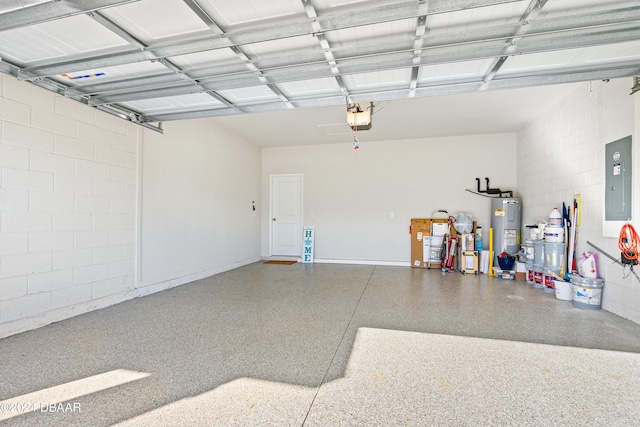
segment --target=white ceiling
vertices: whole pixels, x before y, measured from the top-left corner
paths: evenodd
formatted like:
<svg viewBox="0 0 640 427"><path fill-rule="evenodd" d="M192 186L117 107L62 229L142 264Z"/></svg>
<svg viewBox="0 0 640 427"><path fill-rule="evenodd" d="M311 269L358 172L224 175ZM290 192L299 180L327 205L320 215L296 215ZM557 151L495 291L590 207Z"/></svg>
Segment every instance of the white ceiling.
<svg viewBox="0 0 640 427"><path fill-rule="evenodd" d="M565 96L581 88L588 94L588 83L570 83L560 85L504 90L386 101L378 103L374 111L371 130L357 132L362 148L370 141L381 141L462 135L473 135L497 133L515 133L534 121ZM344 109L337 107L319 107L313 108L221 117L210 119L236 134L264 147L337 143L353 143L354 133L346 122ZM628 78L630 88L633 79Z"/></svg>
<svg viewBox="0 0 640 427"><path fill-rule="evenodd" d="M157 131L161 122L194 118L210 118L265 146L344 141L351 131L346 125L346 107L348 103L375 104L373 126L361 139L379 140L472 133L515 132L537 117L565 92L593 80L628 77L640 74L640 3L636 0L156 0L3 0L0 4L0 71Z"/></svg>
<svg viewBox="0 0 640 427"><path fill-rule="evenodd" d="M566 95L581 88L588 94L588 83L574 83L561 85L418 98L379 102L374 112L372 130L357 132L362 148L370 141L398 140L418 138L517 132L538 118ZM352 144L354 133L346 122L344 109L337 107L319 107L315 108L238 115L210 119L231 131L263 147L340 143ZM628 78L630 87L633 79Z"/></svg>

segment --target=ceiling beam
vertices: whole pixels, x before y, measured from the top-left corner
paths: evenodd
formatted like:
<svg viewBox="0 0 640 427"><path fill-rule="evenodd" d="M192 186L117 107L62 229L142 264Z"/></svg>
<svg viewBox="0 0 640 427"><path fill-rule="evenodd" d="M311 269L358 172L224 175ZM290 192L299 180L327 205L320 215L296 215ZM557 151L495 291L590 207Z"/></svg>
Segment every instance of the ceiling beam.
<svg viewBox="0 0 640 427"><path fill-rule="evenodd" d="M128 42L129 44L138 49L146 49L147 45L142 42L129 33L121 27L106 17L102 14L96 11L92 11L85 14L97 22L101 25L117 35L121 38Z"/></svg>
<svg viewBox="0 0 640 427"><path fill-rule="evenodd" d="M394 52L381 54L375 58L367 56L340 60L340 76L372 72L412 68L417 65L421 66L496 58L500 58L500 62L506 61L503 45L492 41L452 46L445 46L423 49L418 58L420 63L415 65L415 58L409 55L403 58L394 56ZM592 46L615 44L640 39L640 27L625 31L613 32L602 31L578 37L558 37L554 34L539 35L535 37L523 38L509 55L523 55ZM302 80L337 77L326 64L318 64L314 68L305 63L300 71L291 67L267 73L270 83L276 84ZM175 95L181 92L185 94L197 93L195 85L162 89L132 90L125 93L101 96L102 101L109 103L125 102L137 99L147 99ZM228 89L254 85L254 77L248 76L244 79L236 77L232 80L225 76L226 80L213 78L202 78L198 80L203 92L219 89Z"/></svg>
<svg viewBox="0 0 640 427"><path fill-rule="evenodd" d="M516 50L516 46L518 42L531 28L530 22L537 17L548 0L531 0L531 1L525 12L518 21L520 25L515 32L514 37L508 40L508 45L505 49L504 54L493 61L483 79L486 85L493 79L510 56L512 52Z"/></svg>
<svg viewBox="0 0 640 427"><path fill-rule="evenodd" d="M578 42L579 37L571 35L577 30L594 29L601 32L609 28L614 31L613 23L637 22L640 18L640 7L617 10L606 14L596 13L531 22L527 33L524 38L548 35L561 39L571 38ZM489 45L493 42L508 41L519 27L510 24L469 31L463 31L441 34L429 35L420 49L420 53L428 49L437 54L441 49L454 48L466 45L479 44ZM157 88L162 85L182 81L183 77L173 74L168 75L150 76L94 84L68 90L71 96L79 96L83 94L105 94ZM291 55L260 59L256 61L263 73L289 73L289 70L305 67L321 71L315 77L326 77L332 75L326 73L326 58L322 60L322 54L298 55L294 58L296 62L292 62ZM247 86L260 84L250 70L243 69L240 65L201 68L189 70L189 75L193 78L214 85L218 82L224 82L224 88L228 90L230 80L245 81ZM343 61L347 61L361 57L385 56L394 52L410 51L406 46L406 39L360 46L357 51L351 52L345 49L333 48L331 52ZM441 56L430 62L418 61L422 65L451 62ZM22 69L19 78L28 80L39 77ZM294 70L291 81L313 76L306 72L297 74ZM488 54L501 59L504 55L504 51L492 51ZM457 54L456 60L464 60L466 56ZM484 59L488 57L475 55L470 58ZM581 47L579 43L571 46Z"/></svg>
<svg viewBox="0 0 640 427"><path fill-rule="evenodd" d="M205 88L199 85L197 81L191 78L176 65L167 59L163 58L157 61L174 73L172 75L176 79L178 84L183 84L195 91L192 93L205 93L213 97L220 102L231 108L235 108L232 103L225 98L212 93ZM97 11L95 12L89 12L86 14L99 23L125 40L130 44L139 49L146 49L148 46L136 38L121 27L105 17ZM88 96L80 91L76 91L75 98L87 98L87 104L93 106L100 106L110 104L95 96ZM64 95L74 97L68 89ZM199 6L195 1L191 1L193 7ZM184 93L178 93L179 96Z"/></svg>
<svg viewBox="0 0 640 427"><path fill-rule="evenodd" d="M182 0L217 36L224 34L223 30L215 21L200 5L196 0ZM234 106L234 104L226 98L214 91L209 90L209 91L204 92L225 105L230 108L238 112L242 112L241 110Z"/></svg>
<svg viewBox="0 0 640 427"><path fill-rule="evenodd" d="M417 17L417 22L413 47L413 53L415 66L413 68L409 88L409 97L415 96L415 90L417 87L420 68L420 56L422 52L422 48L423 38L428 31L427 24L428 16L424 15ZM425 0L419 0L424 4Z"/></svg>
<svg viewBox="0 0 640 427"><path fill-rule="evenodd" d="M216 34L223 34L224 32L218 25L212 17L198 4L196 0L181 0Z"/></svg>
<svg viewBox="0 0 640 427"><path fill-rule="evenodd" d="M37 4L41 2L40 0L4 0L2 4L2 8L0 11L0 13L3 13L2 10L7 11L11 11L17 9L29 7Z"/></svg>
<svg viewBox="0 0 640 427"><path fill-rule="evenodd" d="M574 71L556 74L541 73L523 77L497 78L491 81L487 90L509 89L545 85L562 84L628 77L640 74L640 65L636 64L631 66L624 67L620 66L582 71ZM481 79L476 81L457 84L446 84L417 87L416 97L452 95L475 92L484 83ZM215 109L186 112L149 115L146 119L152 122L161 122L177 120L223 116L237 114L232 109ZM404 99L408 94L408 89L357 93L352 94L355 102L365 102L370 99L374 99L378 101ZM327 96L329 97L301 99L295 101L300 108L341 105L345 102L341 96ZM261 112L282 110L281 103L265 103L242 106L246 112Z"/></svg>
<svg viewBox="0 0 640 427"><path fill-rule="evenodd" d="M24 27L54 20L87 13L93 11L134 2L140 0L59 0L36 4L31 1L18 3L27 3L28 7L24 7L4 13L0 14L0 32L2 31Z"/></svg>
<svg viewBox="0 0 640 427"><path fill-rule="evenodd" d="M121 106L104 105L95 107L102 111L142 126L162 133L162 128L149 124L153 122L145 120L144 115ZM47 78L38 78L29 82L34 85L63 96L66 96L66 86L62 84ZM0 72L16 77L21 71L19 67L0 59ZM69 98L85 105L89 105L87 97L80 97L78 98Z"/></svg>
<svg viewBox="0 0 640 427"><path fill-rule="evenodd" d="M340 75L340 71L329 42L326 37L322 25L319 21L317 12L311 1L312 0L301 0L308 18L310 19L314 37L317 39L322 50L323 54L331 72L332 76L340 88L341 92L345 99L345 103L348 104L352 102L349 93L349 91L344 81Z"/></svg>
<svg viewBox="0 0 640 427"><path fill-rule="evenodd" d="M287 24L281 22L228 33L222 35L201 37L190 40L149 46L149 50L155 53L157 59L249 44L309 35L313 33L313 28L308 19ZM359 10L358 13L334 14L316 18L318 22L325 32L354 27L407 19L423 14L435 14L499 4L516 2L522 0L431 0L429 4L429 11L414 1L405 2L374 8ZM38 76L49 76L72 72L138 62L148 60L148 52L137 50L101 55L95 52L91 54L91 58L85 58L69 61L48 63L26 68L28 71Z"/></svg>
<svg viewBox="0 0 640 427"><path fill-rule="evenodd" d="M269 82L260 69L256 67L252 60L238 44L230 48L232 51L248 69L250 71L255 74L259 81L263 84L284 102L287 108L294 108L285 95L273 84L269 84ZM183 0L210 29L218 36L226 36L224 31L215 21L210 15L206 13L196 0ZM210 90L206 92L211 95L216 92ZM230 102L225 99L228 104Z"/></svg>

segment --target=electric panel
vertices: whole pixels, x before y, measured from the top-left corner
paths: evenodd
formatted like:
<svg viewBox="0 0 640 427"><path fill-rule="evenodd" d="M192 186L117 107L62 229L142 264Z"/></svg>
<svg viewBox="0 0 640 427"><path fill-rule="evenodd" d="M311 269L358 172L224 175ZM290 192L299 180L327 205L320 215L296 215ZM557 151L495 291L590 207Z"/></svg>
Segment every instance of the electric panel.
<svg viewBox="0 0 640 427"><path fill-rule="evenodd" d="M606 144L605 154L606 158L605 163L605 221L626 221L631 220L632 196L632 137L628 136L616 141Z"/></svg>

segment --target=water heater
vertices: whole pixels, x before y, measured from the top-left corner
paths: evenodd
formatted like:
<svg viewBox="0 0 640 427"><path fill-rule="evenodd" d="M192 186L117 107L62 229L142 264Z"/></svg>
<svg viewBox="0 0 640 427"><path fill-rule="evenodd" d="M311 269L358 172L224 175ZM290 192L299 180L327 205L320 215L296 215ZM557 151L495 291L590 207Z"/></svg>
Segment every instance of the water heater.
<svg viewBox="0 0 640 427"><path fill-rule="evenodd" d="M491 200L491 226L493 229L493 251L496 256L504 252L514 255L520 250L521 234L521 219L522 215L520 198L496 198Z"/></svg>

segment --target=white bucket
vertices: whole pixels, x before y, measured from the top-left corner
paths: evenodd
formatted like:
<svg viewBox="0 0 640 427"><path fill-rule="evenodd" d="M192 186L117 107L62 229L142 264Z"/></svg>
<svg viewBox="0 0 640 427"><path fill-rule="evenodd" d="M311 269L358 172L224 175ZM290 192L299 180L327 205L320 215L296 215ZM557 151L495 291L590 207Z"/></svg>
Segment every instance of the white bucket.
<svg viewBox="0 0 640 427"><path fill-rule="evenodd" d="M570 282L556 280L554 281L555 287L555 292L556 298L560 300L571 301L572 299L572 287Z"/></svg>
<svg viewBox="0 0 640 427"><path fill-rule="evenodd" d="M564 227L553 227L547 226L544 230L545 241L551 243L560 243L564 242Z"/></svg>
<svg viewBox="0 0 640 427"><path fill-rule="evenodd" d="M571 278L572 292L572 304L577 307L591 309L601 309L601 300L604 283L604 279L593 279L583 278L577 275L573 274Z"/></svg>

